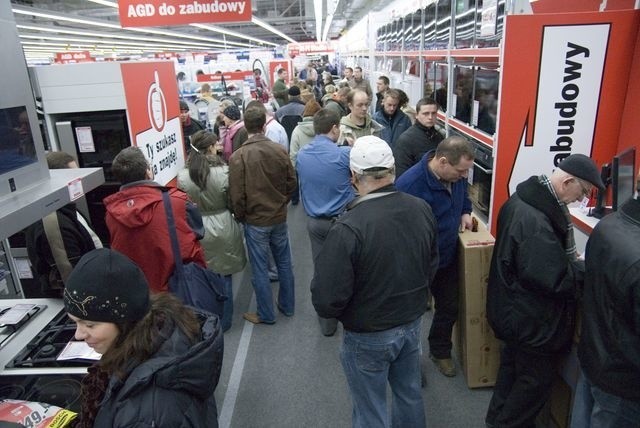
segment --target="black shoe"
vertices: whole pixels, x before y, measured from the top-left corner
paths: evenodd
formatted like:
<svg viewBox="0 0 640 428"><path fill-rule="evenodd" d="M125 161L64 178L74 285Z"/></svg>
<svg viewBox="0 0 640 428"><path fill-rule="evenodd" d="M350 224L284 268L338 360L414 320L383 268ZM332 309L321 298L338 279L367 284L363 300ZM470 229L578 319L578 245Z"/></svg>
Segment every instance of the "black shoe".
<svg viewBox="0 0 640 428"><path fill-rule="evenodd" d="M282 307L278 304L276 305L278 310L278 311L284 315L284 316L288 317L292 317L294 314L293 312L289 313L285 312Z"/></svg>

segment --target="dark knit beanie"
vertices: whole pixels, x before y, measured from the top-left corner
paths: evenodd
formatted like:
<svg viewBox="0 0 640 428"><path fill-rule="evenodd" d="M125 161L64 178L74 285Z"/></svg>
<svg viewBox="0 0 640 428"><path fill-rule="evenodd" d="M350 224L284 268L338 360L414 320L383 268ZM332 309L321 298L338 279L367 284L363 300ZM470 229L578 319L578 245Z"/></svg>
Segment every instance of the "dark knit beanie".
<svg viewBox="0 0 640 428"><path fill-rule="evenodd" d="M227 117L232 120L238 120L241 118L241 114L239 109L235 104L230 106L229 106L224 109L223 114Z"/></svg>
<svg viewBox="0 0 640 428"><path fill-rule="evenodd" d="M80 319L91 321L117 323L128 322L134 322L143 318L149 310L150 306L149 289L147 281L143 273L137 265L124 255L111 249L102 248L93 250L83 256L70 275L66 283L64 293L64 303L66 312Z"/></svg>

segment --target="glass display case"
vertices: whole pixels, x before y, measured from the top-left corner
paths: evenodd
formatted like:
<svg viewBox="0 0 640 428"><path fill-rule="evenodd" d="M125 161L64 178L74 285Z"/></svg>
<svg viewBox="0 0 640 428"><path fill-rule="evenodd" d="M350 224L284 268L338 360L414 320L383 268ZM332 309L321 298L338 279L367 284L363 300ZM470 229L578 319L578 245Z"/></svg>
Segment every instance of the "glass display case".
<svg viewBox="0 0 640 428"><path fill-rule="evenodd" d="M436 48L435 45L436 19L436 4L432 3L424 9L424 17L423 36L424 44L423 48L426 50L432 50Z"/></svg>
<svg viewBox="0 0 640 428"><path fill-rule="evenodd" d="M449 47L451 22L451 0L438 0L436 18L436 25L434 43L435 49L446 49Z"/></svg>
<svg viewBox="0 0 640 428"><path fill-rule="evenodd" d="M476 20L477 19L476 0L462 0L456 2L454 19L455 27L455 47L460 49L465 48L472 48L475 44Z"/></svg>

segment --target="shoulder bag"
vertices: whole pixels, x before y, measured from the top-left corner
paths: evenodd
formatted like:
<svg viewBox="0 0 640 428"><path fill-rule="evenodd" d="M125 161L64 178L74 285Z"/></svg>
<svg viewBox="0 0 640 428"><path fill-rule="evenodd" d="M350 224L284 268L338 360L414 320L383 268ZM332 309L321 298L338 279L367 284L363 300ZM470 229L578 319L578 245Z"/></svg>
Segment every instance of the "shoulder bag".
<svg viewBox="0 0 640 428"><path fill-rule="evenodd" d="M228 298L224 290L225 285L224 280L221 276L194 262L183 264L179 246L173 211L168 191L162 190L163 199L175 265L174 271L169 280L169 291L189 306L215 314L220 318L223 314L224 302Z"/></svg>

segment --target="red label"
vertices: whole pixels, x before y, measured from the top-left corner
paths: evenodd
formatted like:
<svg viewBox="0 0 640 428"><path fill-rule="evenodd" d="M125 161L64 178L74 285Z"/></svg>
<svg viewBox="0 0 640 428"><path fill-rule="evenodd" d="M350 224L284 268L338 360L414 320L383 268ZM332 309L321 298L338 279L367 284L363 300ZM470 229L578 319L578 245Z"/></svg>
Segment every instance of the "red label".
<svg viewBox="0 0 640 428"><path fill-rule="evenodd" d="M121 68L130 127L133 145L138 146L148 159L156 181L163 185L173 180L177 173L184 165L184 148L182 134L182 130L179 119L179 108L178 91L173 62L166 61L157 61L155 62L136 62L121 64Z"/></svg>
<svg viewBox="0 0 640 428"><path fill-rule="evenodd" d="M68 63L89 62L96 61L91 56L89 51L80 51L76 52L60 52L56 53L55 62L58 63Z"/></svg>
<svg viewBox="0 0 640 428"><path fill-rule="evenodd" d="M242 71L240 72L227 72L219 74L203 74L197 76L197 82L220 82L224 76L225 81L238 80L242 80L253 75L252 71Z"/></svg>
<svg viewBox="0 0 640 428"><path fill-rule="evenodd" d="M252 9L250 0L167 0L163 1L153 0L118 0L120 21L122 27L145 27L179 25L194 23L241 22L251 21Z"/></svg>

